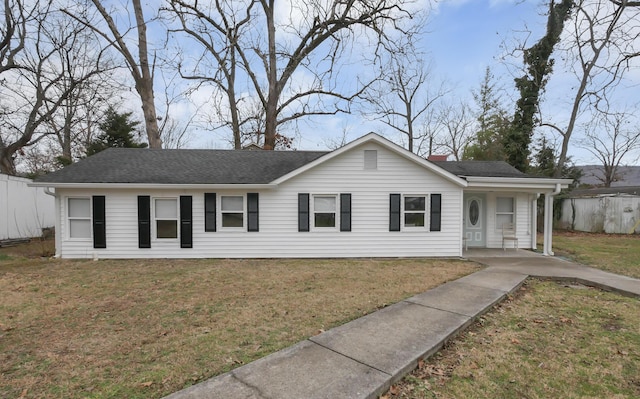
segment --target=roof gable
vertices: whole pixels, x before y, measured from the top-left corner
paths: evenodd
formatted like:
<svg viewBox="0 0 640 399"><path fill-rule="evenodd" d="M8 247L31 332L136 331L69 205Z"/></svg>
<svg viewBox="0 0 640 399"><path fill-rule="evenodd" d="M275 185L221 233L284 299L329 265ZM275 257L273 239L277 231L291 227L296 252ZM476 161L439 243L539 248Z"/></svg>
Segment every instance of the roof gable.
<svg viewBox="0 0 640 399"><path fill-rule="evenodd" d="M458 185L463 187L467 184L465 180L427 160L407 150L375 133L369 133L327 154L321 158L319 158L281 177L274 181L275 184L279 184L296 176L320 164L328 161L346 152L351 151L360 146L366 143L374 142L380 145L394 153L417 164L430 171Z"/></svg>

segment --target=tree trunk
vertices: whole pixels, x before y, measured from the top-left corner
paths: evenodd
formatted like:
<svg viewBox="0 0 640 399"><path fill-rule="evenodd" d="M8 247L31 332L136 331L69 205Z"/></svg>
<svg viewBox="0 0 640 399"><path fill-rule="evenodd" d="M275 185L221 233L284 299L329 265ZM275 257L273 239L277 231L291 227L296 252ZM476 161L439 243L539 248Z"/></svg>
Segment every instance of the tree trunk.
<svg viewBox="0 0 640 399"><path fill-rule="evenodd" d="M142 8L140 0L133 0L133 5L137 24L140 67L142 78L136 82L136 88L141 98L148 140L150 148L162 148L162 142L160 137L154 100L153 81L153 76L150 70L148 55L148 50L146 32L146 23L144 19Z"/></svg>
<svg viewBox="0 0 640 399"><path fill-rule="evenodd" d="M15 164L13 158L15 151L11 146L6 146L0 136L0 173L13 176L16 175L16 171Z"/></svg>
<svg viewBox="0 0 640 399"><path fill-rule="evenodd" d="M16 173L15 165L12 158L11 154L5 151L0 151L0 173L13 176L17 174Z"/></svg>
<svg viewBox="0 0 640 399"><path fill-rule="evenodd" d="M274 0L269 0L268 8L265 11L267 19L268 39L268 61L269 65L268 76L268 90L267 103L265 107L265 121L264 144L263 150L273 150L275 147L277 128L277 104L279 96L278 87L276 47L274 12Z"/></svg>

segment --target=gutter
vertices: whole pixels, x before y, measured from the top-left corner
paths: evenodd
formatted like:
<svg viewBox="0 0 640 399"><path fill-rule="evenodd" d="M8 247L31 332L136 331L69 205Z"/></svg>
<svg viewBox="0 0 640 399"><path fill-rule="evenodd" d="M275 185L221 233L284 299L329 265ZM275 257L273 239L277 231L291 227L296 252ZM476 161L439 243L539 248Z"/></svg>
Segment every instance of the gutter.
<svg viewBox="0 0 640 399"><path fill-rule="evenodd" d="M277 188L277 185L272 183L262 184L173 184L151 183L66 183L44 182L36 182L28 184L30 187L61 188L90 189L179 189L186 190L191 189L195 190L210 189L221 189L256 190L263 189L265 190Z"/></svg>

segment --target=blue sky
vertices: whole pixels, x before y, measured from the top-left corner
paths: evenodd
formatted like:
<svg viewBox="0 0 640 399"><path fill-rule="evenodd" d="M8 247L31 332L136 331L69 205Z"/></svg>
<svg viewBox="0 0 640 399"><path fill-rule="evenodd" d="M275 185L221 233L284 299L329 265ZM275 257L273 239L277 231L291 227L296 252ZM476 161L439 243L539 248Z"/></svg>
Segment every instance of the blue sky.
<svg viewBox="0 0 640 399"><path fill-rule="evenodd" d="M515 37L524 37L523 32L528 28L542 35L545 19L539 15L539 3L535 1L518 2L505 0L501 1L478 0L460 1L442 2L432 15L430 23L426 27L427 32L422 49L432 54L437 72L458 83L460 92L478 88L488 65L507 84L511 84L513 80L501 66L498 59L502 54L501 43L512 44Z"/></svg>
<svg viewBox="0 0 640 399"><path fill-rule="evenodd" d="M427 54L431 60L433 81L446 80L454 89L449 98L468 98L471 104L471 91L479 88L487 66L491 68L500 85L508 94L513 94L513 73L499 60L505 51L500 47L505 42L509 45L513 45L515 39L524 40L527 35L525 31L531 31L530 43L534 42L544 32L545 18L541 13L540 2L534 0L528 1L500 0L445 0L440 2L433 11L425 28L425 35L417 49ZM302 136L298 142L298 149L319 149L326 145L327 139L322 135L309 133ZM367 123L355 123L348 126L349 133L348 138L354 139L372 130L377 131L383 126ZM343 117L341 122L334 118L323 131L335 131L338 136L349 118Z"/></svg>
<svg viewBox="0 0 640 399"><path fill-rule="evenodd" d="M424 28L425 34L418 46L419 51L426 53L432 67L431 76L435 85L445 80L453 89L446 99L450 104L461 99L473 106L471 91L479 89L486 68L490 67L499 85L504 91L502 96L506 109L511 113L517 97L514 86L514 76L522 76L520 52L513 57L504 57L508 52L523 43L528 47L535 43L544 33L546 21L544 0L439 0L432 12ZM300 150L325 150L333 144L340 141L345 131L348 142L372 131L380 133L401 144L402 137L380 123L368 121L359 115L341 115L318 117L300 124L300 135L295 138L294 147ZM548 84L542 105L544 117L562 125L570 108L567 101L575 78L563 72L561 62L558 61ZM210 148L229 148L228 132L213 132L196 136L188 146ZM596 162L590 154L575 144L579 131L573 135L569 153L577 164L586 164ZM550 141L559 144L559 136L549 134ZM637 102L637 95L634 89L631 103ZM636 85L640 80L640 74L636 73Z"/></svg>

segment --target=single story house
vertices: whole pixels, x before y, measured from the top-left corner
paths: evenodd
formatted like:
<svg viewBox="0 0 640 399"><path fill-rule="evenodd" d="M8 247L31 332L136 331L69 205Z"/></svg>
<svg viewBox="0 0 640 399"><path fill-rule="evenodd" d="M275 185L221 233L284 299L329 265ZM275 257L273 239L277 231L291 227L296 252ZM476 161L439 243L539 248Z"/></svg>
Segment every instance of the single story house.
<svg viewBox="0 0 640 399"><path fill-rule="evenodd" d="M542 178L525 175L503 162L430 162L372 132L336 150L329 152L283 151L109 149L60 170L39 178L32 184L56 190L56 255L65 258L264 258L289 257L460 257L465 247L502 248L502 223L515 223L520 248L536 248L536 200L541 193L546 196L544 254L551 254L551 233L552 197L569 184L571 180Z"/></svg>

